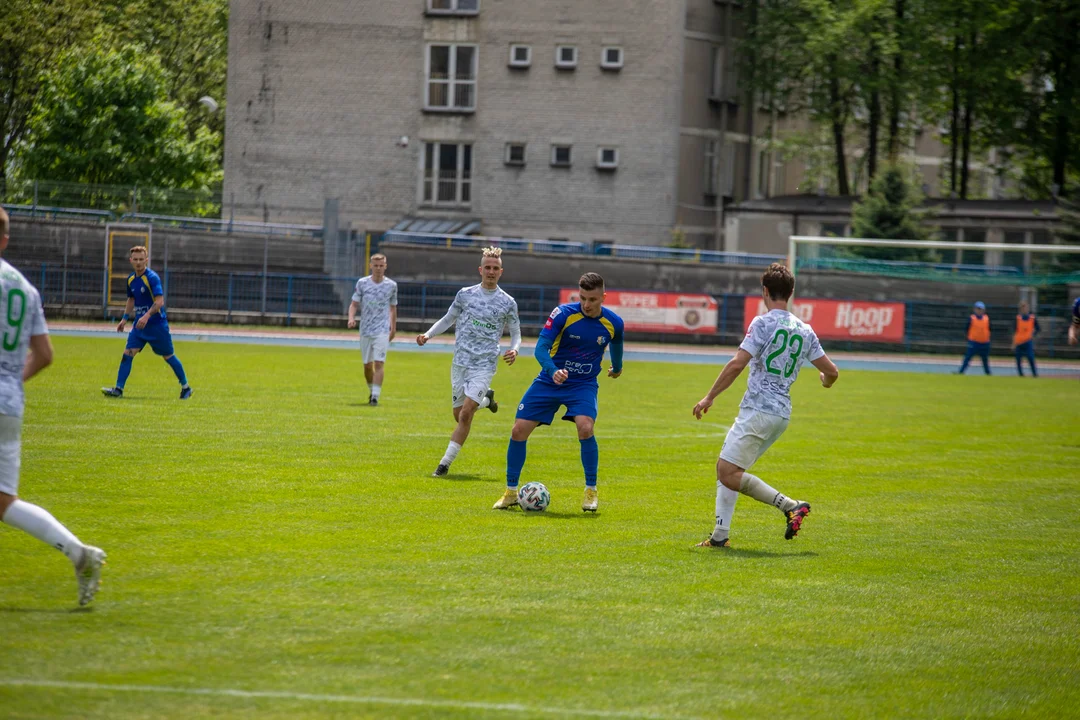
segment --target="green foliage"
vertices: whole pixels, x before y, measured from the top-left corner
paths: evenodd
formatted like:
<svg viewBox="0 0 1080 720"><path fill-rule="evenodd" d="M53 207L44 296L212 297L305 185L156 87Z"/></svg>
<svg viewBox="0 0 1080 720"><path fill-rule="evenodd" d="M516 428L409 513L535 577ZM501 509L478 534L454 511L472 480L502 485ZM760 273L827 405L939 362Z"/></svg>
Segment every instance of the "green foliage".
<svg viewBox="0 0 1080 720"><path fill-rule="evenodd" d="M57 65L58 59L68 48L90 40L101 19L100 4L81 0L5 0L0 5L0 199L5 195L5 181L13 153L25 136L29 120L37 105L42 87L42 73Z"/></svg>
<svg viewBox="0 0 1080 720"><path fill-rule="evenodd" d="M688 411L715 379L715 366L628 362L623 378L600 381L600 512L583 515L578 441L571 423L558 422L531 435L523 480L543 480L553 494L551 510L537 515L489 509L500 494L513 412L477 413L469 439L447 479L428 478L454 427L447 396L447 353L390 352L381 407L370 409L356 351L244 346L179 341L176 347L197 392L182 404L170 369L148 351L138 356L123 400L108 403L91 390L111 380L124 341L56 337L56 363L28 385L20 496L49 510L84 540L110 553L93 611L73 613L76 583L64 556L25 534L0 523L4 575L0 591L0 693L6 718L153 718L560 718L602 714L673 718L1062 717L1078 706L1080 555L1075 429L1080 426L1075 380L843 371L837 387L823 392L810 368L792 388L795 411L790 428L753 469L776 489L814 504L800 537L786 543L780 512L743 496L736 507L730 552L690 548L713 528L716 454L746 385L741 377L700 422ZM495 376L496 391L512 405L537 372L525 356ZM139 691L5 685L17 679L147 686ZM182 695L153 689L158 687L281 692L280 697ZM379 703L378 698L504 704L501 708ZM296 697L306 693L342 696L336 700Z"/></svg>
<svg viewBox="0 0 1080 720"><path fill-rule="evenodd" d="M920 208L923 197L906 172L898 165L886 165L876 176L871 184L869 194L852 207L852 232L855 237L871 239L920 240L930 239L935 233L923 224L925 213ZM861 257L879 259L914 260L927 260L932 256L928 251L917 249L893 248L854 247L847 248Z"/></svg>
<svg viewBox="0 0 1080 720"><path fill-rule="evenodd" d="M46 180L63 180L95 184L131 185L138 184L189 189L206 188L220 179L221 172L216 163L219 137L203 125L197 128L194 138L188 136L184 110L168 99L168 77L157 58L139 46L127 45L115 50L105 47L72 50L64 56L58 67L46 75L41 99L29 123L29 137L19 159L19 172L23 177Z"/></svg>

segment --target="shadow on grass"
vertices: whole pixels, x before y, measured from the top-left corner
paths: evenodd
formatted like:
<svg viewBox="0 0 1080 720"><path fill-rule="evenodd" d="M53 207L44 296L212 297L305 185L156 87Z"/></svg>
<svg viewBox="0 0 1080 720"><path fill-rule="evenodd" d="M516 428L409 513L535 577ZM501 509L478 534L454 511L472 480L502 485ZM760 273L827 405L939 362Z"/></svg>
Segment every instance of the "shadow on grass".
<svg viewBox="0 0 1080 720"><path fill-rule="evenodd" d="M809 550L791 551L787 552L734 547L730 548L700 548L695 546L688 549L695 554L710 555L718 557L772 558L778 558L818 557L818 553Z"/></svg>
<svg viewBox="0 0 1080 720"><path fill-rule="evenodd" d="M527 512L523 511L520 513L524 516L542 518L553 520L591 520L599 517L599 513L577 511L561 512L557 512L549 510L541 512Z"/></svg>
<svg viewBox="0 0 1080 720"><path fill-rule="evenodd" d="M448 475L438 479L456 482L483 482L505 484L505 481L497 477L488 477L471 474L459 474L455 473L454 475Z"/></svg>
<svg viewBox="0 0 1080 720"><path fill-rule="evenodd" d="M93 607L81 607L65 609L28 608L0 607L0 613L28 613L51 614L62 614L85 613L93 612Z"/></svg>

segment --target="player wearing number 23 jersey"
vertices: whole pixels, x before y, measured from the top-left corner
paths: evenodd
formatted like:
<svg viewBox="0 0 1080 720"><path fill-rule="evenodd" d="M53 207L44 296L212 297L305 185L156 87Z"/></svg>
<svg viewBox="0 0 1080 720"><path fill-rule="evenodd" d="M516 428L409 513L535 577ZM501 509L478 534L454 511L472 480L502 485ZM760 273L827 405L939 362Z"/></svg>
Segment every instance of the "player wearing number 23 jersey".
<svg viewBox="0 0 1080 720"><path fill-rule="evenodd" d="M736 499L740 492L782 510L787 520L786 539L794 539L810 509L809 503L796 501L779 492L748 471L787 428L791 413L790 388L797 378L802 365L809 361L819 370L822 386L830 388L838 377L838 370L825 354L813 329L786 309L794 290L795 278L786 267L774 262L762 275L762 293L768 312L752 320L745 337L734 357L727 363L707 395L693 409L694 415L700 419L712 405L715 398L730 386L746 366L750 367L747 390L742 400L737 418L728 432L717 462L716 524L713 533L701 546L726 547Z"/></svg>

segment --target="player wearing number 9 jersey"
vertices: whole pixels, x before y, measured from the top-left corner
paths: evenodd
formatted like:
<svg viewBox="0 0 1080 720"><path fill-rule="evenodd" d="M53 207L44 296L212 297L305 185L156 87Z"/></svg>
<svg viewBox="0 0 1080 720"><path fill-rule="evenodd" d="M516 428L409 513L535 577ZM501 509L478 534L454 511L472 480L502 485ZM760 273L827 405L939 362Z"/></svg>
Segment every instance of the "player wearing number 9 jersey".
<svg viewBox="0 0 1080 720"><path fill-rule="evenodd" d="M98 589L101 569L106 556L100 549L83 543L45 509L20 499L18 495L21 458L21 433L24 408L24 383L50 364L53 353L39 293L18 270L0 258L0 520L61 551L73 564L78 585L79 605L85 605L91 601ZM7 249L9 220L4 210L0 207L0 252Z"/></svg>
<svg viewBox="0 0 1080 720"><path fill-rule="evenodd" d="M765 315L754 318L734 358L727 363L707 395L694 406L693 413L699 420L710 408L716 396L728 388L748 364L750 368L748 384L737 418L727 435L717 463L716 523L712 535L699 546L727 547L735 502L740 492L780 509L786 517L785 539L794 539L810 509L810 504L787 497L747 471L782 434L788 425L791 409L789 390L804 362L810 362L819 370L821 383L827 389L838 379L838 370L825 354L813 329L785 309L794 290L795 278L786 267L775 262L762 275L762 293L768 311Z"/></svg>

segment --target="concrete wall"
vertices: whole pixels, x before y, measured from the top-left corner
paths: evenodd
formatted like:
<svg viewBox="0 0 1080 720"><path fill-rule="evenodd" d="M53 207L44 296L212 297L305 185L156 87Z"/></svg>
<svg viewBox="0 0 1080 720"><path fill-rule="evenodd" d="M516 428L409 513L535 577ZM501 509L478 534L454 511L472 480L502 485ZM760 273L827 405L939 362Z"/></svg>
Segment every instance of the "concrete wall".
<svg viewBox="0 0 1080 720"><path fill-rule="evenodd" d="M683 3L666 0L591 0L481 0L479 16L466 18L424 16L425 1L302 0L290 3L231 0L224 203L242 217L263 220L318 221L325 197L341 198L342 219L355 227L386 228L407 215L481 218L486 234L661 244L667 241L674 216L682 43ZM432 43L467 43L479 46L476 112L449 114L423 111L426 47ZM425 207L419 197L424 141L470 143L473 147L472 202L467 208ZM555 44L576 44L580 56L575 72L554 69ZM623 47L626 63L618 73L600 70L600 53L605 44ZM507 67L511 42L532 46L532 66L524 71ZM615 173L595 168L598 146L616 146L621 156ZM551 144L573 144L573 167L550 167ZM507 142L526 142L526 166L512 167L503 162ZM411 138L407 148L397 146L401 135Z"/></svg>

